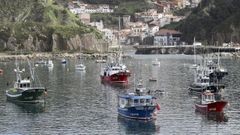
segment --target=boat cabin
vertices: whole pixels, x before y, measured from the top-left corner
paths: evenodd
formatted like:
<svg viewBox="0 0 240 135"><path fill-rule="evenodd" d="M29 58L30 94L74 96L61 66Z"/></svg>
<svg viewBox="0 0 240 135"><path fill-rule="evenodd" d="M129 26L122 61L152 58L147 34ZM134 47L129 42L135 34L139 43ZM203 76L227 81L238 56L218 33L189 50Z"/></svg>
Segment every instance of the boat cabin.
<svg viewBox="0 0 240 135"><path fill-rule="evenodd" d="M206 90L202 95L202 104L206 104L209 103L217 101L215 99L215 97L213 93L212 93L208 90Z"/></svg>
<svg viewBox="0 0 240 135"><path fill-rule="evenodd" d="M26 79L22 80L17 80L19 81L15 82L14 87L17 88L27 88L31 87L31 83L29 79Z"/></svg>
<svg viewBox="0 0 240 135"><path fill-rule="evenodd" d="M130 94L126 95L119 96L119 107L122 108L130 107L141 106L145 106L154 105L155 103L155 101L153 97L149 95L141 96L136 95L133 93L128 93Z"/></svg>

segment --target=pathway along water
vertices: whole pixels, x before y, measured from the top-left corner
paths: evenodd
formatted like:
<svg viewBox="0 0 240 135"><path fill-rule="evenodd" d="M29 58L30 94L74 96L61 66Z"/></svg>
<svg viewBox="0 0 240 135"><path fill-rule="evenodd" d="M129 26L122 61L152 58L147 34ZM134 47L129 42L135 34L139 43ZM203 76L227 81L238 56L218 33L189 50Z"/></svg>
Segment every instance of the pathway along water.
<svg viewBox="0 0 240 135"><path fill-rule="evenodd" d="M161 106L161 110L159 111L157 121L149 123L127 120L118 118L117 111L117 94L128 89L101 84L99 75L100 71L100 64L93 61L85 61L87 68L86 72L77 72L74 66L76 61L72 60L66 65L62 65L59 61L54 61L54 68L49 70L47 66L38 66L36 70L41 81L48 89L48 93L47 102L45 108L38 107L24 107L13 104L6 101L5 92L8 83L13 82L15 76L13 72L14 65L13 62L4 63L0 63L0 67L4 70L4 74L0 76L0 134L110 134L163 134L161 135L171 134L240 134L240 114L239 116L240 96L239 84L240 76L240 60L222 59L222 65L228 69L229 75L224 78L227 85L224 96L231 103L227 109L228 121L219 122L215 121L216 117L209 117L196 113L193 107L196 99L189 96L187 90L188 86L193 80L193 75L189 68L193 61L193 56L177 55L147 55L149 56L134 55L135 59L125 59L124 62L134 74L139 72L132 69L140 69L135 67L140 60L141 73L145 82L149 87L149 67L152 61L157 57L161 62L161 66L158 72L158 87L163 88L168 93L159 97L158 102ZM130 79L130 84L129 89L133 89L133 75Z"/></svg>

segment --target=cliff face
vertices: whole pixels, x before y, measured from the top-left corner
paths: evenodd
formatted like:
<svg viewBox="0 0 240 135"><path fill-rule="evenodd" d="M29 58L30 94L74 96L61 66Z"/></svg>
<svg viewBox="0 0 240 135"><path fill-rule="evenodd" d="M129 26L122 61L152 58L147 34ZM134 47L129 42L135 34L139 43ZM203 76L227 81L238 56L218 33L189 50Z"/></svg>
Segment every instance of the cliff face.
<svg viewBox="0 0 240 135"><path fill-rule="evenodd" d="M191 15L186 19L184 21L180 22L180 25L176 28L179 30L183 33L183 37L186 42L192 43L195 36L197 40L204 42L206 44L211 44L216 43L217 40L219 44L219 45L224 42L240 42L240 1L238 0L203 0L197 8L193 10Z"/></svg>
<svg viewBox="0 0 240 135"><path fill-rule="evenodd" d="M78 18L61 5L51 0L1 0L0 7L0 51L12 51L18 49L29 51L45 52L46 51L71 51L78 50L81 45L83 48L83 50L90 51L106 51L107 45L101 38L101 34L94 28L82 24ZM92 41L85 41L88 39ZM103 50L101 49L106 48Z"/></svg>

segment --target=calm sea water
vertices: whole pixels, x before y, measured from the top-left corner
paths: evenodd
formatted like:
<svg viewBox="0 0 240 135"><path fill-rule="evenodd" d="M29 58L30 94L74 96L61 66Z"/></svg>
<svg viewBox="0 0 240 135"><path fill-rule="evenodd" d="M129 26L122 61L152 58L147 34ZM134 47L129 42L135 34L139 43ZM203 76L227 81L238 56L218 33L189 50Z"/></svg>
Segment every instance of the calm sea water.
<svg viewBox="0 0 240 135"><path fill-rule="evenodd" d="M178 135L183 134L214 134L223 135L240 134L240 65L240 60L222 59L222 65L228 69L229 75L224 78L227 85L224 95L225 99L229 101L230 105L226 109L224 119L219 118L215 116L209 117L196 113L194 109L194 103L197 99L189 95L187 91L188 86L193 80L193 75L189 68L193 60L193 56L177 55L150 55L146 56L138 55L133 58L123 59L133 74L130 79L130 85L124 88L106 85L101 84L99 74L101 69L104 65L98 64L93 61L85 61L87 68L85 73L76 71L74 67L76 60L69 60L67 65L62 65L59 60L54 60L54 68L50 69L45 66L40 66L36 67L37 74L43 85L47 87L48 91L48 96L45 105L31 106L19 106L6 101L5 91L8 87L6 82L13 82L15 78L14 70L14 62L1 63L0 66L4 70L4 74L0 76L0 134L19 134L23 135L28 134L103 134L111 135L120 134L151 134L156 135L161 134L163 135L174 134ZM156 95L158 98L158 102L161 106L161 110L159 111L157 120L153 122L148 122L136 121L118 118L117 111L117 95L122 92L127 91L131 91L134 87L134 81L141 78L148 89L161 89L167 92L163 95ZM160 68L152 67L151 61L158 57L161 62ZM149 82L148 79L152 76L157 77L158 82ZM26 61L22 64L27 68Z"/></svg>

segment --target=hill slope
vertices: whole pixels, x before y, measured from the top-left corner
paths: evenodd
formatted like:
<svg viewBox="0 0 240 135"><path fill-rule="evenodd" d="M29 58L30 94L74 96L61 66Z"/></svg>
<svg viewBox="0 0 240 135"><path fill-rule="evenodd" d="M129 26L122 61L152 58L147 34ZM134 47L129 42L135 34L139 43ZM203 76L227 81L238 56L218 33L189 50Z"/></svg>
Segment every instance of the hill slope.
<svg viewBox="0 0 240 135"><path fill-rule="evenodd" d="M184 40L190 43L192 42L194 37L198 40L202 41L206 44L212 44L217 41L220 44L224 42L230 42L231 40L234 42L240 42L240 1L238 0L203 0L197 8L193 10L191 15L186 19L179 23L176 28L182 32Z"/></svg>
<svg viewBox="0 0 240 135"><path fill-rule="evenodd" d="M54 46L58 50L69 50L76 49L80 46L76 43L70 47L69 44L70 40L81 40L80 38L87 34L91 35L96 38L96 40L101 38L101 34L93 28L82 24L78 18L61 5L51 0L1 0L0 7L0 40L1 50L14 50L16 47L32 51L52 51ZM76 37L78 35L77 39L71 39ZM62 42L57 41L61 40Z"/></svg>

